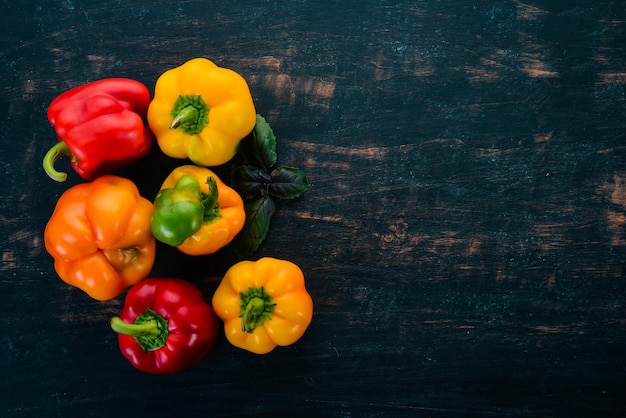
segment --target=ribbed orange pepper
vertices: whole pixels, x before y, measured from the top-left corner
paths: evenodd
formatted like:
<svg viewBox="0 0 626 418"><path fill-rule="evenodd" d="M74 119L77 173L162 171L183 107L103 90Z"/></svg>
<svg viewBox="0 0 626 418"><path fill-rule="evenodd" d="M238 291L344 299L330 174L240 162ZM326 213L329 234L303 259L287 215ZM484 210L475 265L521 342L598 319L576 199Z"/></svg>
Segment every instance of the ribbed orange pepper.
<svg viewBox="0 0 626 418"><path fill-rule="evenodd" d="M176 247L182 252L189 255L205 255L214 253L231 242L243 227L246 217L243 200L237 192L222 182L216 174L207 168L194 165L184 165L174 169L163 182L161 190L173 188L183 175L192 175L199 183L203 194L209 193L208 178L213 177L216 182L218 191L217 206L219 207L218 214L202 224L197 230ZM153 223L159 220L153 219Z"/></svg>
<svg viewBox="0 0 626 418"><path fill-rule="evenodd" d="M99 300L108 300L117 296L130 286L137 283L148 276L154 263L156 243L150 228L150 218L153 211L152 203L141 196L135 184L127 179L111 175L104 175L91 182L74 186L65 191L59 199L44 232L45 248L54 259L55 270L63 281L84 291L93 298Z"/></svg>

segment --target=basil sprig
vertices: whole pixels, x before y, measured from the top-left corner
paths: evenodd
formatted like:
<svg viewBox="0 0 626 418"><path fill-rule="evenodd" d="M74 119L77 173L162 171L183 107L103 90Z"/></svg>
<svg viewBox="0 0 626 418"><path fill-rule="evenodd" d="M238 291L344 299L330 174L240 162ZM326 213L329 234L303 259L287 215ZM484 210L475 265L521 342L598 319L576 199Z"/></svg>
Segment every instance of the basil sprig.
<svg viewBox="0 0 626 418"><path fill-rule="evenodd" d="M297 198L311 187L304 172L298 168L285 165L278 165L277 150L277 140L271 127L262 116L257 115L256 125L252 133L242 140L239 147L239 151L243 159L243 164L234 169L231 184L234 189L238 191L245 201L246 221L242 230L238 235L235 242L235 249L240 258L244 258L257 251L261 244L265 239L269 230L270 220L276 209L275 199L288 200Z"/></svg>

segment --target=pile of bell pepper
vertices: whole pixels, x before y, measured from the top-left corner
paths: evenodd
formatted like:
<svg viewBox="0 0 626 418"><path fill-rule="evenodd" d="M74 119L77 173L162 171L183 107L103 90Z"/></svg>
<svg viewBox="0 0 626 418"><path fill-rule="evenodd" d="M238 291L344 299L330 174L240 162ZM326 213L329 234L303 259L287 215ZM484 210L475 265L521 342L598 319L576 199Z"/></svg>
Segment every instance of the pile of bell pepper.
<svg viewBox="0 0 626 418"><path fill-rule="evenodd" d="M156 82L153 99L147 87L136 80L121 78L102 79L72 88L52 101L47 111L58 140L43 157L43 168L52 180L64 182L68 175L54 167L65 156L73 169L84 181L63 191L44 230L45 248L54 260L55 271L65 283L80 289L92 298L103 302L126 295L121 313L110 320L111 329L117 333L121 353L137 369L151 373L173 373L195 366L213 349L222 330L231 345L260 355L294 343L300 339L312 321L313 303L301 269L291 261L269 257L247 260L264 239L274 207L273 198L292 199L310 188L307 178L298 168L277 165L274 135L266 121L257 114L249 87L243 76L203 58L195 58L163 73ZM242 246L248 250L226 271L209 302L198 286L185 278L152 277L157 245L173 246L186 256L211 256L246 234L254 236ZM118 171L146 157L155 141L166 156L185 161L164 178L158 194L147 199L132 180L118 175ZM231 185L224 183L212 168L231 163L242 149L254 150L239 165Z"/></svg>

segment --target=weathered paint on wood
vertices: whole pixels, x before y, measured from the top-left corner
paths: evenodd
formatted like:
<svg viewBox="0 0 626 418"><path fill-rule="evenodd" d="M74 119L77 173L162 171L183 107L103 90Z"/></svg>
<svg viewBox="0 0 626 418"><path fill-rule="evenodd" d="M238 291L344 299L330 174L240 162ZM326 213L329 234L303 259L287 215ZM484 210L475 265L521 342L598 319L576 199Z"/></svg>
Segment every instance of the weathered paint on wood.
<svg viewBox="0 0 626 418"><path fill-rule="evenodd" d="M0 151L2 172L0 288L3 296L0 340L1 416L177 416L278 415L301 416L605 416L625 413L626 338L626 2L622 1L360 1L291 1L220 3L199 1L52 1L4 2L0 19L4 32L0 42L0 111L5 117ZM279 204L267 240L258 254L287 258L302 266L315 302L315 319L301 342L259 357L230 347L224 338L199 366L183 374L158 378L136 372L121 356L107 320L121 310L122 299L99 303L59 281L43 245L42 231L60 193L81 180L71 175L67 184L53 184L39 167L42 156L55 139L45 113L50 100L69 87L104 77L133 77L152 87L159 74L195 56L205 56L244 75L249 82L259 112L271 123L278 138L279 160L305 169L313 186L301 199ZM232 259L228 254L192 259L160 246L154 275L178 275L194 281L210 296ZM121 173L136 181L145 196L152 199L166 173L180 162L165 158L157 148L141 163Z"/></svg>

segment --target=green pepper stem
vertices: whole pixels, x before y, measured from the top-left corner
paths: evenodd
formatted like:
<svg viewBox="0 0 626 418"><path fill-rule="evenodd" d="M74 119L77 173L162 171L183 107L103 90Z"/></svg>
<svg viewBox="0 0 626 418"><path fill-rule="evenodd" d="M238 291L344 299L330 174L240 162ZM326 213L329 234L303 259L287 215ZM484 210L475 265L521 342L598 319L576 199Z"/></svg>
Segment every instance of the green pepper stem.
<svg viewBox="0 0 626 418"><path fill-rule="evenodd" d="M60 141L50 148L45 155L43 161L43 167L48 176L53 180L58 182L62 182L66 181L67 177L67 173L62 172L58 171L54 168L54 165L61 157L71 153L70 149L64 141Z"/></svg>
<svg viewBox="0 0 626 418"><path fill-rule="evenodd" d="M194 106L190 105L184 108L173 118L171 123L168 129L172 130L176 129L182 125L190 123L196 124L199 117L199 112Z"/></svg>
<svg viewBox="0 0 626 418"><path fill-rule="evenodd" d="M118 317L113 317L111 320L111 328L116 332L122 334L129 335L135 337L154 337L159 336L161 332L158 327L156 320L149 321L139 324L130 324L125 322Z"/></svg>
<svg viewBox="0 0 626 418"><path fill-rule="evenodd" d="M175 102L170 113L172 120L169 129L171 130L178 129L182 132L189 135L194 135L199 133L205 128L208 123L209 108L204 101L201 96L185 95L180 95Z"/></svg>
<svg viewBox="0 0 626 418"><path fill-rule="evenodd" d="M244 310L242 317L242 331L249 333L253 332L255 327L254 324L254 317L258 317L264 312L265 308L265 302L262 298L258 297L253 297L248 303Z"/></svg>
<svg viewBox="0 0 626 418"><path fill-rule="evenodd" d="M213 176L207 177L208 193L203 195L202 203L204 207L204 215L203 220L206 224L212 222L221 217L221 213L220 208L218 201L219 196L217 182Z"/></svg>
<svg viewBox="0 0 626 418"><path fill-rule="evenodd" d="M143 314L138 317L134 324L125 323L120 317L113 317L110 322L111 327L116 333L133 336L145 351L156 350L164 346L168 335L167 320L151 310L146 310Z"/></svg>
<svg viewBox="0 0 626 418"><path fill-rule="evenodd" d="M276 304L271 297L265 290L263 286L258 288L249 288L244 292L240 292L240 313L239 315L242 319L242 331L248 333L252 334L256 328L272 318L274 309Z"/></svg>

